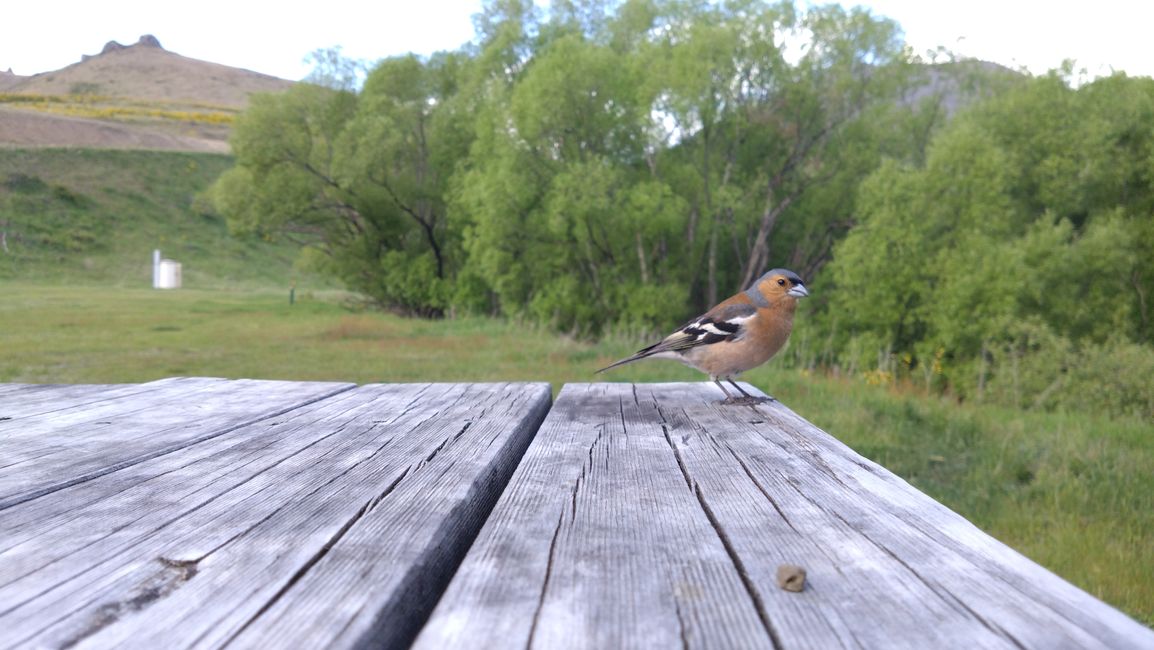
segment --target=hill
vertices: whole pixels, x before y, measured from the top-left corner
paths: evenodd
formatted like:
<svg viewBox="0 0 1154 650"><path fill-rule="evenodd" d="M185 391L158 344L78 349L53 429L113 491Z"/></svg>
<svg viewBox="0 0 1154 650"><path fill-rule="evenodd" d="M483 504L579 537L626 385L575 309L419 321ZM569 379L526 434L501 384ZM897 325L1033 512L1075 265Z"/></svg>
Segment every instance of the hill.
<svg viewBox="0 0 1154 650"><path fill-rule="evenodd" d="M154 119L152 124L126 123L121 119L96 119L54 114L44 111L0 107L0 146L19 147L67 147L163 150L228 153L228 127L208 128L200 127L194 122L173 123ZM90 104L89 109L101 110Z"/></svg>
<svg viewBox="0 0 1154 650"><path fill-rule="evenodd" d="M41 148L0 150L0 280L18 280L49 284L81 284L147 288L151 281L151 255L154 248L184 264L184 286L194 288L287 287L294 279L293 263L299 250L294 246L231 236L223 219L202 208L197 198L233 161L226 155L200 153Z"/></svg>
<svg viewBox="0 0 1154 650"><path fill-rule="evenodd" d="M6 71L0 71L0 92L7 92L14 86L28 78L26 77L14 74L10 69Z"/></svg>
<svg viewBox="0 0 1154 650"><path fill-rule="evenodd" d="M60 146L226 152L229 126L254 93L282 92L295 83L256 72L189 58L164 50L156 38L146 35L129 47L110 41L101 53L64 68L27 77L0 72L0 146Z"/></svg>
<svg viewBox="0 0 1154 650"><path fill-rule="evenodd" d="M251 94L261 92L278 92L288 89L294 82L251 71L185 57L164 49L156 38L145 34L135 45L123 46L114 41L107 44L99 55L83 57L82 61L59 70L21 78L8 88L8 92L38 95L87 95L121 97L181 104L226 106L239 109L245 106Z"/></svg>

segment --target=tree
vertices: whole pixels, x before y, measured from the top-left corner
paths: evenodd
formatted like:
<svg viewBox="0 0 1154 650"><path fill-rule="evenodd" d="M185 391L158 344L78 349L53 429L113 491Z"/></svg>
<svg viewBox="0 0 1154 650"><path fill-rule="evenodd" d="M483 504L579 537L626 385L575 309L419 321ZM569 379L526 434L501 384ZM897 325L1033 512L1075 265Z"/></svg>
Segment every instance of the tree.
<svg viewBox="0 0 1154 650"><path fill-rule="evenodd" d="M1149 198L1149 127L1149 80L1107 79L1073 90L1054 74L1031 80L960 115L931 140L924 166L889 162L881 166L859 189L859 224L837 245L831 270L835 284L827 314L827 328L856 333L856 339L843 335L837 345L855 362L872 346L883 364L894 354L926 366L940 349L953 369L952 388L959 393L982 396L991 380L1012 388L1015 403L1044 402L1045 395L1025 395L1025 375L1060 358L1068 360L1055 366L1078 382L1079 368L1063 364L1096 347L1146 339L1149 317L1142 307L1153 250L1142 233L1151 221ZM1053 377L1031 388L1051 396L1059 389Z"/></svg>
<svg viewBox="0 0 1154 650"><path fill-rule="evenodd" d="M672 126L665 138L675 144L665 158L694 167L694 182L678 185L691 206L687 237L706 275L699 306L714 303L722 290L742 289L770 266L788 263L814 273L827 261L831 245L852 222L852 187L878 163L876 126L882 126L881 115L895 107L908 70L895 24L859 10L847 12L836 6L812 8L799 15L791 3L738 2L719 5L677 5L659 18L655 54L658 83L655 114ZM807 40L798 53L790 49L804 35ZM822 197L816 190L836 188Z"/></svg>
<svg viewBox="0 0 1154 650"><path fill-rule="evenodd" d="M259 97L237 123L232 143L238 165L219 180L213 191L216 205L236 229L293 236L320 254L321 266L384 307L424 316L440 316L449 305L455 241L446 228L445 199L449 179L459 159L468 151L470 132L441 114L449 114L463 66L461 56L449 54L423 61L411 56L384 60L370 73L360 93L302 83L283 95Z"/></svg>
<svg viewBox="0 0 1154 650"><path fill-rule="evenodd" d="M477 138L456 185L452 210L460 218L468 259L464 284L488 286L501 312L528 315L577 334L595 335L614 322L652 327L667 325L668 314L682 311L684 290L671 267L670 242L676 243L678 218L684 206L661 182L646 179L643 131L647 118L638 62L603 39L588 37L586 30L594 21L587 6L578 19L564 12L547 26L489 27L494 34L541 33L530 58L518 63L516 74L508 75L508 67L492 72L482 108L477 111ZM485 49L478 56L483 60L511 60ZM494 38L486 48L507 48L507 42ZM650 286L659 279L666 280L661 289Z"/></svg>

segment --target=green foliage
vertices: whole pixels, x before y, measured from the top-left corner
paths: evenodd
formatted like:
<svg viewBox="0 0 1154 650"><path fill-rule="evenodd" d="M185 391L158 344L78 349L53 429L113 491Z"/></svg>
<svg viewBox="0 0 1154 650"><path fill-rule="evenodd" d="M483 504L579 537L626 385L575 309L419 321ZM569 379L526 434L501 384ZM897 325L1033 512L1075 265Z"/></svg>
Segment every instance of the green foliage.
<svg viewBox="0 0 1154 650"><path fill-rule="evenodd" d="M816 289L804 316L815 330L791 355L796 363L837 365L881 383L906 379L963 398L1053 409L1085 404L1064 389L1097 376L1083 357L1150 345L1154 336L1154 81L1117 75L1073 89L1061 71L1036 78L1017 76L974 61L924 65L902 44L899 25L862 9L751 0L718 4L661 0L556 2L547 13L521 0L496 0L483 7L475 45L426 58L399 57L379 62L358 89L358 67L333 50L316 53L317 83L255 100L234 129L237 164L213 189L214 204L236 231L288 236L306 245L316 265L385 308L421 316L478 313L519 318L587 339L612 331L662 331L711 306L775 265L796 269ZM1133 413L1142 399L1091 401ZM1145 385L1135 379L1119 393L1137 396Z"/></svg>
<svg viewBox="0 0 1154 650"><path fill-rule="evenodd" d="M925 165L883 164L859 189L860 224L837 246L830 273L836 285L822 319L828 329L842 333L834 338L844 363L891 371L891 358L907 358L909 368L935 363L930 356L943 349L946 381L936 385L964 396L1029 407L1074 408L1150 414L1150 384L1144 372L1117 372L1120 359L1128 359L1135 369L1149 365L1151 330L1147 300L1152 280L1150 177L1154 110L1154 81L1113 77L1073 90L1054 75L1032 80L978 105L946 126L929 144ZM1134 103L1122 112L1105 95ZM881 351L880 362L867 362L869 350Z"/></svg>
<svg viewBox="0 0 1154 650"><path fill-rule="evenodd" d="M315 53L317 84L257 100L236 125L233 142L238 164L214 189L214 203L236 230L293 236L330 260L320 266L385 307L420 315L475 311L530 318L579 336L597 336L611 327L655 330L668 328L774 265L790 263L811 274L828 261L830 248L851 222L853 187L879 160L882 135L898 125L881 119L895 106L910 69L893 23L862 11L825 7L800 11L791 4L754 0L726 5L667 2L559 2L545 16L531 2L490 2L479 17L477 46L424 59L401 57L380 62L355 92L355 66L334 50ZM796 56L785 45L795 33L810 40Z"/></svg>
<svg viewBox="0 0 1154 650"><path fill-rule="evenodd" d="M453 87L460 67L451 55L424 63L411 56L385 60L369 74L361 93L301 83L286 93L253 98L252 106L237 123L232 142L238 165L222 177L212 189L213 203L237 232L256 232L268 236L284 234L329 258L318 265L384 307L415 315L438 316L446 309L449 293L445 283L454 271L455 237L446 231L445 196L449 177L468 143L468 132L439 118L444 107L451 106Z"/></svg>

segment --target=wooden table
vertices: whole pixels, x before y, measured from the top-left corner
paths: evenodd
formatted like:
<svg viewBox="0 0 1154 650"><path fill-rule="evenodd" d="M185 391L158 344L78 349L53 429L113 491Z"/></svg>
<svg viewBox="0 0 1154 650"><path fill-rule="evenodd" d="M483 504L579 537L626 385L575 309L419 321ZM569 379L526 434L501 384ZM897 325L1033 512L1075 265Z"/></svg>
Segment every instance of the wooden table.
<svg viewBox="0 0 1154 650"><path fill-rule="evenodd" d="M189 378L134 385L92 386L0 385L0 648L365 647L471 648L762 647L1154 648L1154 632L1021 556L775 402L753 407L718 406L716 388L707 384L570 384L552 405L546 384L349 384ZM780 589L776 572L784 563L804 567L808 577L801 593Z"/></svg>

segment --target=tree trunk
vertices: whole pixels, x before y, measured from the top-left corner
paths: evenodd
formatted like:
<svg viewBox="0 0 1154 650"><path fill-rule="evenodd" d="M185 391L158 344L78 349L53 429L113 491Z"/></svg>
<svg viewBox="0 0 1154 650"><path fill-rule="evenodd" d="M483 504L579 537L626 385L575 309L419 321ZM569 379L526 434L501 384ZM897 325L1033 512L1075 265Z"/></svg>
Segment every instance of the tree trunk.
<svg viewBox="0 0 1154 650"><path fill-rule="evenodd" d="M637 256L638 256L639 268L642 284L649 284L649 272L644 248L640 231L635 231L635 240Z"/></svg>
<svg viewBox="0 0 1154 650"><path fill-rule="evenodd" d="M751 285L755 279L763 273L769 260L769 237L773 230L780 215L792 202L794 196L788 196L777 204L773 204L773 190L775 183L771 182L767 189L766 204L749 257L743 270L741 283L737 290L743 290Z"/></svg>
<svg viewBox="0 0 1154 650"><path fill-rule="evenodd" d="M708 266L707 287L706 302L709 308L718 303L717 262L717 220L715 216L711 223L707 268Z"/></svg>

